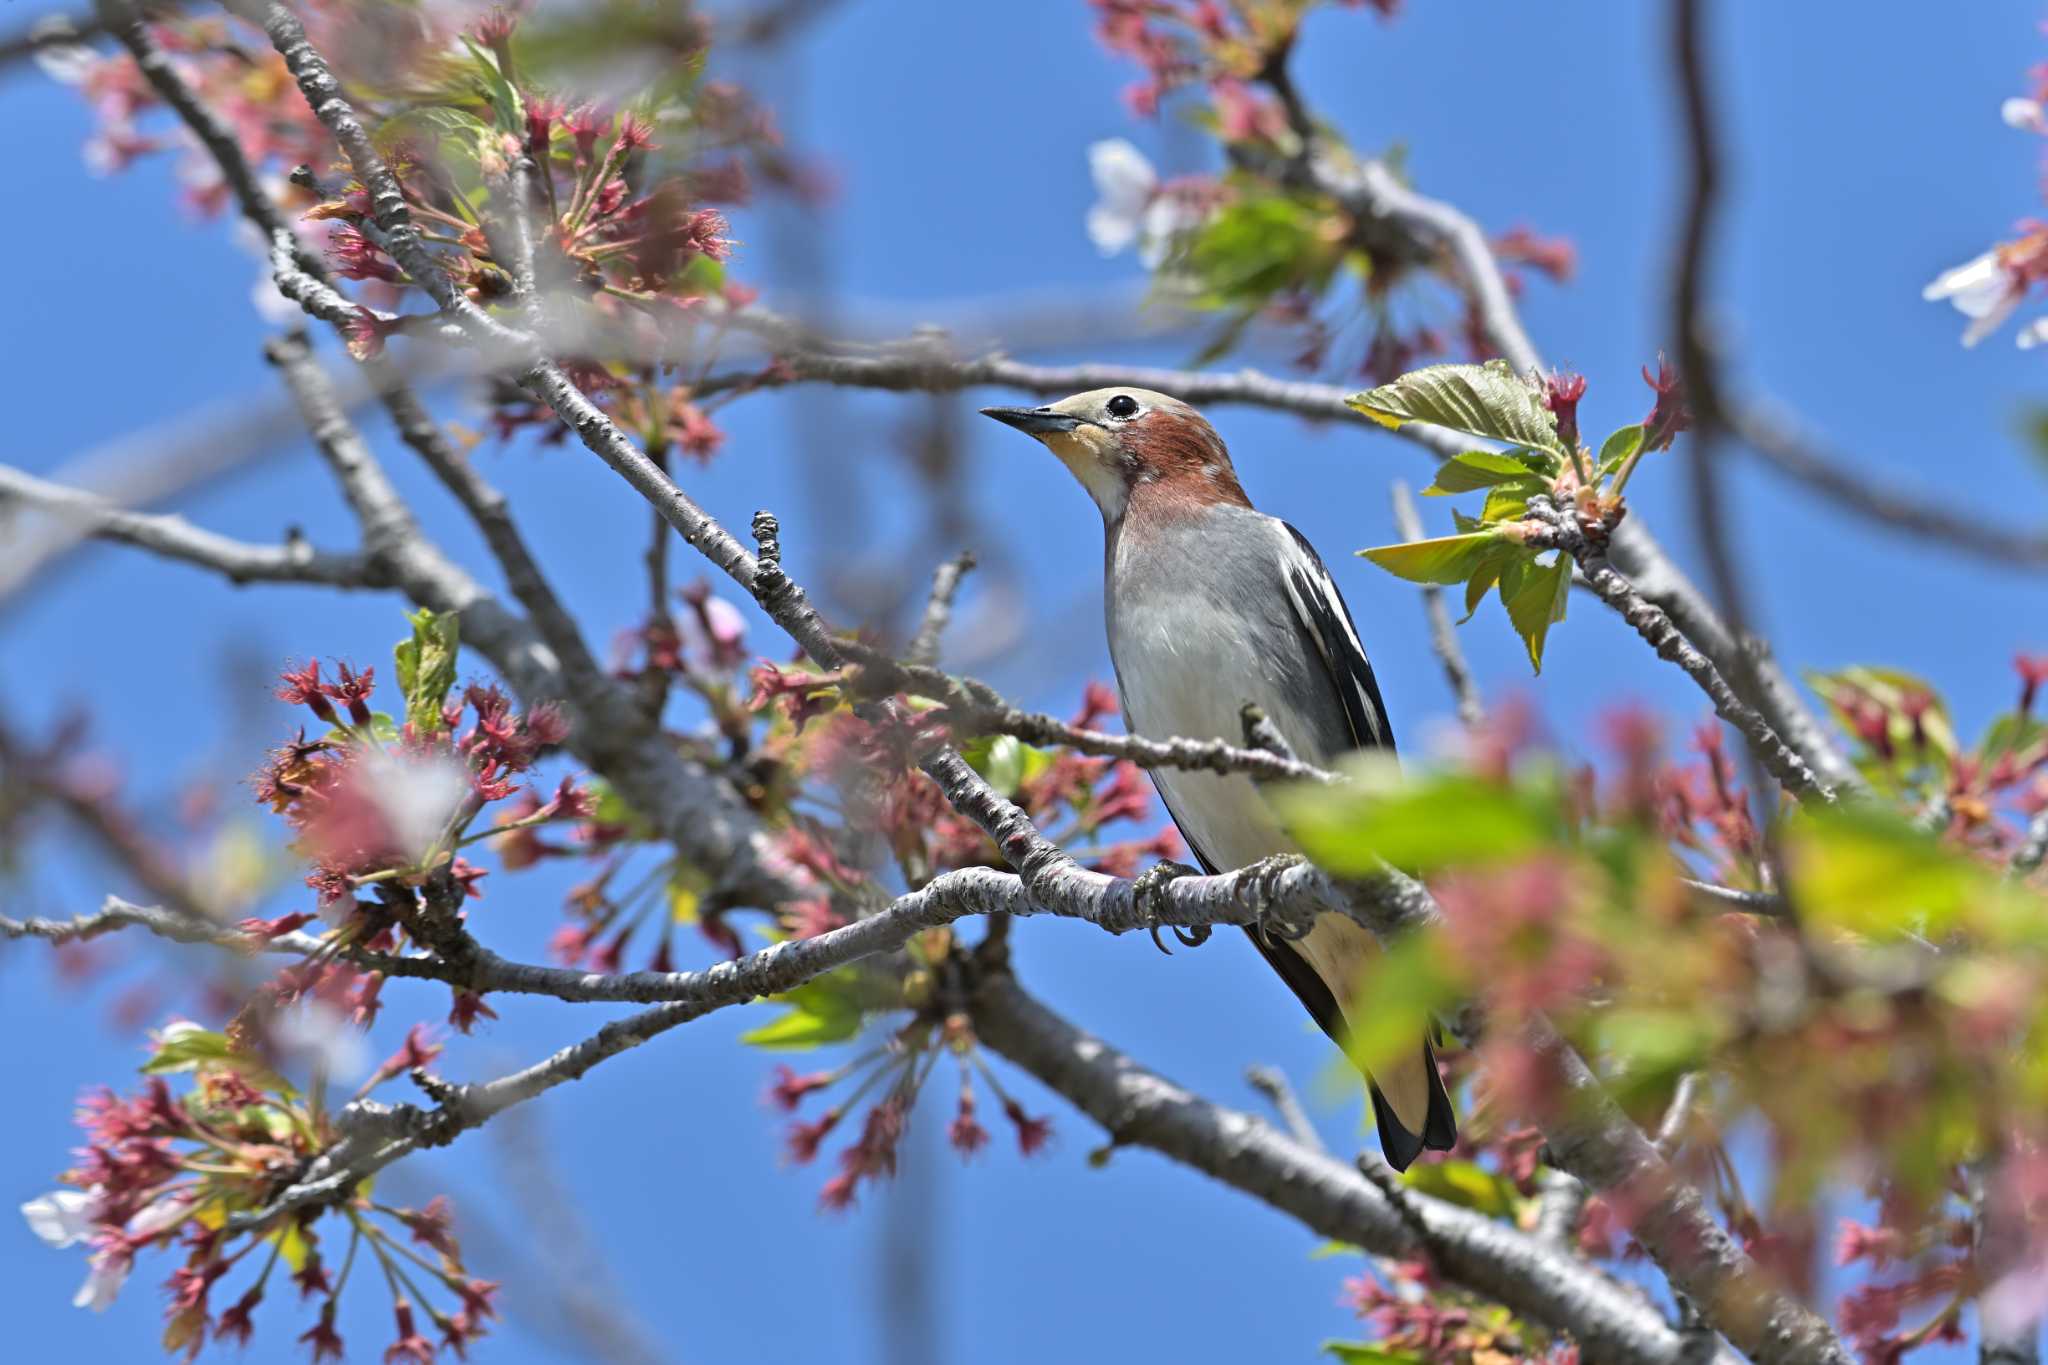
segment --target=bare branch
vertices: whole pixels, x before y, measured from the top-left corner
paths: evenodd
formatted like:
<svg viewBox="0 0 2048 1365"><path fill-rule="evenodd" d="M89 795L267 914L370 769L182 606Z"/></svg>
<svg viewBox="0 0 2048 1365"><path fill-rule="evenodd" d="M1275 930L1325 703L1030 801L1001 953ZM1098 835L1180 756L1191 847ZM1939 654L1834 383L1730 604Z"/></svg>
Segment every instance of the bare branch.
<svg viewBox="0 0 2048 1365"><path fill-rule="evenodd" d="M36 938L56 945L87 941L122 928L138 926L173 942L247 950L253 945L249 936L238 930L208 921L189 913L157 907L137 906L110 895L100 911L66 920L32 917L22 921L0 916L0 938L15 939Z"/></svg>
<svg viewBox="0 0 2048 1365"><path fill-rule="evenodd" d="M1978 512L1946 507L1918 494L1892 491L1855 472L1843 458L1825 453L1788 420L1754 405L1733 406L1727 414L1732 432L1770 467L1825 495L1842 508L1877 525L1922 539L1948 550L1988 561L1999 568L2048 568L2048 535L1995 524Z"/></svg>
<svg viewBox="0 0 2048 1365"><path fill-rule="evenodd" d="M1631 626L1663 658L1678 665L1710 699L1717 714L1745 736L1765 767L1784 789L1800 799L1835 800L1834 791L1816 776L1801 755L1784 741L1761 714L1739 698L1713 662L1674 626L1667 614L1650 602L1612 565L1603 549L1592 542L1573 515L1552 510L1547 499L1531 499L1530 518L1548 529L1541 535L1532 534L1526 544L1559 547L1576 560L1593 590Z"/></svg>
<svg viewBox="0 0 2048 1365"><path fill-rule="evenodd" d="M1293 1140L1311 1151L1326 1154L1327 1149L1298 1097L1282 1072L1273 1067L1258 1065L1246 1069L1246 1081L1270 1103Z"/></svg>
<svg viewBox="0 0 2048 1365"><path fill-rule="evenodd" d="M296 538L276 547L238 541L195 526L178 516L127 511L93 494L39 479L9 466L0 466L0 508L11 502L43 511L74 526L83 535L137 547L161 556L214 571L239 584L255 582L308 583L348 589L388 587L389 577L364 556L321 551Z"/></svg>
<svg viewBox="0 0 2048 1365"><path fill-rule="evenodd" d="M1468 729L1477 726L1483 717L1483 709L1474 679L1455 634L1455 627L1439 586L1430 583L1420 589L1430 630L1432 648L1442 667L1455 698L1458 718ZM1423 528L1408 485L1399 479L1392 485L1392 500L1397 531L1405 541L1424 539Z"/></svg>
<svg viewBox="0 0 2048 1365"><path fill-rule="evenodd" d="M1659 1152L1668 1159L1674 1157L1682 1145L1693 1116L1704 1081L1701 1073L1696 1071L1681 1074L1654 1138L1654 1144Z"/></svg>
<svg viewBox="0 0 2048 1365"><path fill-rule="evenodd" d="M973 1002L977 1035L984 1043L1046 1084L1101 1124L1117 1145L1149 1148L1233 1186L1301 1221L1319 1235L1358 1245L1372 1254L1405 1258L1426 1254L1442 1274L1532 1319L1573 1334L1590 1359L1677 1364L1688 1359L1687 1344L1656 1311L1590 1267L1553 1251L1506 1225L1432 1198L1412 1201L1424 1237L1356 1169L1288 1139L1249 1114L1207 1103L1052 1014L1003 972L987 974Z"/></svg>
<svg viewBox="0 0 2048 1365"><path fill-rule="evenodd" d="M850 641L841 641L840 649L861 666L851 681L856 690L884 694L902 691L945 703L947 724L959 735L1008 734L1034 744L1065 746L1090 755L1127 759L1145 768L1191 769L1221 773L1246 772L1265 779L1331 783L1339 780L1336 774L1287 756L1256 748L1238 747L1223 740L1180 737L1158 739L1105 733L1075 726L1044 713L1027 712L1010 704L987 683L925 667L899 663L878 652Z"/></svg>
<svg viewBox="0 0 2048 1365"><path fill-rule="evenodd" d="M1655 1145L1617 1107L1575 1051L1543 1025L1534 1034L1535 1046L1563 1086L1562 1103L1571 1117L1545 1133L1556 1162L1599 1192L1614 1192L1636 1212L1630 1228L1678 1290L1694 1301L1732 1344L1761 1365L1802 1362L1849 1365L1851 1357L1827 1324L1793 1297L1776 1288L1704 1206L1698 1191L1681 1179Z"/></svg>
<svg viewBox="0 0 2048 1365"><path fill-rule="evenodd" d="M965 576L977 566L972 552L964 551L942 564L935 572L932 589L918 628L905 650L905 661L911 665L930 666L936 663L942 638L951 618L954 600Z"/></svg>
<svg viewBox="0 0 2048 1365"><path fill-rule="evenodd" d="M1698 905L1717 912L1750 914L1770 918L1788 918L1790 911L1782 895L1773 892L1751 891L1717 885L1688 878L1680 878L1680 884Z"/></svg>

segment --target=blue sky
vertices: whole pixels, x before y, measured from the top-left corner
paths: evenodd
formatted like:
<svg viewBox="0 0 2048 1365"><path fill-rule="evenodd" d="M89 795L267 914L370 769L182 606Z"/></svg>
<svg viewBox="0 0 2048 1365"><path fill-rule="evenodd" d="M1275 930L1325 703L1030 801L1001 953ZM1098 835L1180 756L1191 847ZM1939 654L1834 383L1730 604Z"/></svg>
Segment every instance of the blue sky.
<svg viewBox="0 0 2048 1365"><path fill-rule="evenodd" d="M1919 300L1920 287L2036 209L2037 143L1997 119L2041 52L2038 5L2017 0L1947 7L1939 19L1753 2L1727 6L1714 38L1735 168L1717 301L1741 386L1788 401L1872 475L2027 525L2043 520L2042 470L2014 433L2041 390L2036 360L2001 336L1965 353L1956 314ZM998 7L902 0L839 5L775 68L748 73L781 108L793 143L831 165L841 193L815 221L743 216L741 271L775 303L798 303L824 286L901 316L1021 291L1116 300L1138 283L1132 259L1102 260L1083 234L1089 141L1128 135L1171 173L1208 167L1196 139L1130 119L1116 93L1132 74L1096 47L1080 0ZM1313 21L1298 76L1307 96L1367 150L1403 144L1417 183L1499 229L1520 221L1578 244L1577 280L1531 286L1525 319L1547 357L1588 373L1587 427L1636 419L1647 404L1636 370L1660 346L1676 158L1656 7L1619 0L1554 7L1416 0L1397 24L1343 11ZM1031 1164L997 1149L963 1172L948 1152L913 1155L896 1239L918 1243L935 1286L931 1358L1303 1359L1351 1325L1336 1301L1343 1263L1308 1260L1315 1239L1278 1215L1142 1152L1090 1169L1090 1126L1020 1078L1029 1105L1057 1115L1058 1145ZM844 1219L812 1213L820 1173L780 1168L777 1119L758 1104L770 1060L733 1044L759 1014L739 1009L687 1027L533 1106L566 1190L625 1297L673 1360L884 1360L882 1267L891 1261L885 1193ZM220 225L182 217L161 162L103 182L80 166L87 117L71 95L23 67L0 81L17 215L0 368L16 382L2 459L37 472L206 403L271 397L249 294L255 268ZM242 590L114 548L90 548L0 620L0 705L24 729L80 704L142 798L159 804L195 774L238 776L291 720L229 664L317 654L381 662L400 627L396 601L287 588ZM1884 662L1928 675L1971 735L2011 695L2010 654L2048 646L2042 586L1875 533L1747 465L1738 474L1739 540L1762 619L1795 669ZM1158 1069L1229 1103L1252 1104L1242 1068L1270 1062L1309 1087L1327 1052L1256 958L1229 938L1170 959L1071 923L1019 925L1019 970L1043 997ZM1405 741L1418 747L1449 710L1412 592L1345 553L1390 538L1386 481L1427 477L1413 448L1391 439L1229 410L1216 414L1255 501L1301 526L1337 570ZM893 394L756 398L731 410L727 451L689 490L730 526L765 504L781 511L792 570L816 571L828 543L897 558L909 507L891 445L926 402ZM965 523L1038 632L1029 649L970 661L1028 702L1061 711L1107 666L1099 631L1099 528L1082 492L1028 442L970 419ZM58 986L34 947L0 952L0 1023L12 1120L0 1129L0 1207L46 1190L73 1140L68 1111L82 1083L128 1077L139 1043L107 1019L121 988L145 981L175 992L182 959L141 945L118 981ZM638 614L643 507L579 452L521 446L485 456L563 590L600 640ZM1581 600L1534 681L1495 606L1463 633L1488 695L1524 692L1570 745L1605 704L1634 697L1689 725L1705 714L1689 683ZM159 1327L154 1265L101 1320L67 1306L84 1264L0 1222L0 1301L23 1359L74 1351L146 1359ZM348 518L310 452L295 445L178 505L202 525L262 540L299 525L318 543L345 543ZM487 1133L392 1176L417 1191L445 1188L517 1246L529 1206ZM509 1001L502 1022L450 1051L449 1074L480 1078L594 1029L594 1010ZM495 877L479 925L510 953L539 954L562 879ZM120 887L67 851L47 847L9 907L69 914ZM1694 564L1675 463L1642 470L1630 498L1685 562ZM437 537L480 567L477 541L374 421L368 425ZM484 1357L506 1363L574 1359L516 1314ZM1046 358L1181 363L1188 342L1094 346L1079 338ZM815 462L794 455L803 431L820 432L857 502L817 494ZM295 1359L298 1318L269 1305L251 1359ZM480 1269L534 1292L516 1253L474 1238ZM366 1295L344 1325L365 1359L389 1331ZM1333 1144L1357 1142L1355 1106L1318 1109ZM915 544L917 574L960 545ZM801 275L791 245L805 242L823 263ZM955 399L958 409L1015 398L992 390Z"/></svg>

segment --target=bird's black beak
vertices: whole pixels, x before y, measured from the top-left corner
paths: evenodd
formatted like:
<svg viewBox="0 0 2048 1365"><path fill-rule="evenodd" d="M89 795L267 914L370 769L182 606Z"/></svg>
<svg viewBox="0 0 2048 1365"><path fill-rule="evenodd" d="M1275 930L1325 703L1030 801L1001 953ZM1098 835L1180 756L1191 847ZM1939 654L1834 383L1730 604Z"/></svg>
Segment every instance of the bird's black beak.
<svg viewBox="0 0 2048 1365"><path fill-rule="evenodd" d="M980 410L982 414L1031 435L1039 437L1072 431L1081 424L1081 418L1055 412L1051 408L989 407Z"/></svg>

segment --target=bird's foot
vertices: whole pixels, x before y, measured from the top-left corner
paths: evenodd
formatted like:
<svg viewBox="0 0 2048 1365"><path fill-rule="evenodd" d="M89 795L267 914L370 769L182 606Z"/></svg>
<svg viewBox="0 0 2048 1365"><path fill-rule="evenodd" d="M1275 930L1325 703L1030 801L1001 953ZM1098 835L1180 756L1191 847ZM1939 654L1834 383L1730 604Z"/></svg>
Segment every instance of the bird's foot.
<svg viewBox="0 0 2048 1365"><path fill-rule="evenodd" d="M1260 913L1252 928L1254 933L1270 947L1275 939L1287 942L1294 942L1306 937L1314 921L1302 922L1288 913L1274 910L1272 903L1278 893L1280 878L1289 870L1306 864L1307 859L1299 853L1282 853L1270 856L1245 868L1246 888L1260 903Z"/></svg>
<svg viewBox="0 0 2048 1365"><path fill-rule="evenodd" d="M1201 875L1196 868L1169 861L1161 861L1146 870L1133 880L1133 899L1154 944L1163 954L1172 954L1160 936L1161 927L1168 927L1183 946L1192 947L1206 942L1212 931L1209 926L1165 926L1160 923L1157 913L1158 899L1166 884L1185 876Z"/></svg>

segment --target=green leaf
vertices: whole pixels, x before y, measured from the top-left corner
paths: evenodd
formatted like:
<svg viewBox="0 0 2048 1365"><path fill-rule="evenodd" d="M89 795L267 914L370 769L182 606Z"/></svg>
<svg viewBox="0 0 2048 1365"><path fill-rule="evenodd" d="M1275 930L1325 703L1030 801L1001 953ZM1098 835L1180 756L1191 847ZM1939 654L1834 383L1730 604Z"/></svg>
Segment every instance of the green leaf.
<svg viewBox="0 0 2048 1365"><path fill-rule="evenodd" d="M2048 723L2015 710L1998 716L1990 725L1974 751L1981 765L1995 765L1998 759L2010 755L2017 757L2048 736Z"/></svg>
<svg viewBox="0 0 2048 1365"><path fill-rule="evenodd" d="M312 1249L298 1220L287 1220L264 1239L278 1245L280 1256L290 1271L297 1273L304 1268Z"/></svg>
<svg viewBox="0 0 2048 1365"><path fill-rule="evenodd" d="M1720 1040L1719 1028L1708 1011L1689 1010L1619 1009L1601 1015L1596 1023L1600 1052L1617 1060L1619 1095L1631 1100L1668 1092L1681 1074L1701 1068Z"/></svg>
<svg viewBox="0 0 2048 1365"><path fill-rule="evenodd" d="M1424 496L1441 496L1469 491L1511 481L1528 479L1532 472L1525 462L1506 452L1472 451L1453 456L1439 465L1434 482L1422 491Z"/></svg>
<svg viewBox="0 0 2048 1365"><path fill-rule="evenodd" d="M293 1094L291 1086L254 1056L236 1051L226 1035L187 1021L177 1021L157 1032L155 1050L139 1069L145 1075L163 1075L197 1070L203 1067L224 1067L238 1072L256 1088L282 1094Z"/></svg>
<svg viewBox="0 0 2048 1365"><path fill-rule="evenodd" d="M1497 546L1481 558L1468 581L1465 601L1466 613L1458 624L1468 622L1489 591L1498 581L1509 564L1523 557L1524 552L1521 546L1503 539Z"/></svg>
<svg viewBox="0 0 2048 1365"><path fill-rule="evenodd" d="M1308 1254L1311 1261L1335 1258L1339 1256L1360 1256L1364 1254L1361 1248L1354 1244L1336 1240L1328 1240L1321 1243Z"/></svg>
<svg viewBox="0 0 2048 1365"><path fill-rule="evenodd" d="M849 983L833 975L818 978L772 999L793 1006L787 1013L741 1036L741 1042L768 1049L802 1050L851 1038L858 1032L863 1015Z"/></svg>
<svg viewBox="0 0 2048 1365"><path fill-rule="evenodd" d="M406 718L420 734L436 734L442 727L442 708L456 679L459 650L459 614L437 613L424 607L406 618L413 629L410 638L399 642L394 649L397 678L406 703Z"/></svg>
<svg viewBox="0 0 2048 1365"><path fill-rule="evenodd" d="M231 1041L224 1035L184 1021L169 1024L158 1033L156 1049L140 1069L143 1074L154 1075L168 1074L192 1070L203 1062L227 1060L232 1054Z"/></svg>
<svg viewBox="0 0 2048 1365"><path fill-rule="evenodd" d="M678 862L671 871L666 887L666 895L671 923L688 925L699 922L702 902L712 888L712 880L709 875L693 865Z"/></svg>
<svg viewBox="0 0 2048 1365"><path fill-rule="evenodd" d="M1358 1073L1374 1074L1413 1061L1417 1037L1428 1035L1435 1015L1450 1008L1467 993L1435 934L1412 934L1395 943L1386 953L1375 956L1353 985L1353 998L1342 1002L1346 1018L1355 1022L1347 1030L1341 1046L1348 1061L1336 1065L1347 1087L1355 1086Z"/></svg>
<svg viewBox="0 0 2048 1365"><path fill-rule="evenodd" d="M1511 622L1525 643L1533 669L1540 674L1544 643L1550 624L1564 618L1571 579L1572 559L1558 551L1550 565L1540 565L1531 557L1516 557L1505 566L1500 576L1500 591Z"/></svg>
<svg viewBox="0 0 2048 1365"><path fill-rule="evenodd" d="M1007 798L1015 795L1024 772L1026 760L1024 743L1014 736L1005 734L993 737L982 771L989 784L1001 795Z"/></svg>
<svg viewBox="0 0 2048 1365"><path fill-rule="evenodd" d="M1364 758L1345 764L1355 780L1347 784L1281 790L1271 794L1293 836L1313 861L1338 877L1377 874L1382 860L1409 872L1426 873L1439 868L1510 860L1560 841L1563 833L1561 799L1551 780L1532 778L1512 787L1462 773L1446 773L1405 780L1383 760Z"/></svg>
<svg viewBox="0 0 2048 1365"><path fill-rule="evenodd" d="M1371 1343L1328 1340L1322 1344L1322 1352L1334 1357L1343 1365L1421 1365L1421 1357L1409 1352L1389 1349Z"/></svg>
<svg viewBox="0 0 2048 1365"><path fill-rule="evenodd" d="M1923 678L1901 670L1866 666L1854 666L1833 672L1807 674L1808 683L1827 705L1838 723L1850 735L1858 732L1850 705L1843 704L1860 696L1879 705L1886 713L1886 731L1897 758L1910 761L1917 756L1913 723L1904 704L1909 695L1923 694L1933 701L1920 717L1920 731L1933 755L1947 765L1959 749L1946 704L1932 685Z"/></svg>
<svg viewBox="0 0 2048 1365"><path fill-rule="evenodd" d="M1357 553L1400 578L1419 583L1453 584L1465 582L1482 562L1487 552L1503 540L1498 529L1489 528L1462 534L1369 548Z"/></svg>
<svg viewBox="0 0 2048 1365"><path fill-rule="evenodd" d="M1481 512L1481 521L1491 524L1522 520L1526 516L1528 500L1537 494L1545 491L1548 485L1544 480L1524 479L1499 485L1489 490Z"/></svg>
<svg viewBox="0 0 2048 1365"><path fill-rule="evenodd" d="M1213 310L1260 309L1277 294L1298 289L1320 294L1342 254L1322 229L1331 212L1323 204L1286 195L1246 193L1221 207L1185 236L1167 266L1168 272L1193 282L1195 306Z"/></svg>
<svg viewBox="0 0 2048 1365"><path fill-rule="evenodd" d="M474 74L480 83L483 95L491 105L497 125L503 131L519 134L524 132L524 111L518 94L500 70L495 57L464 34L461 39L474 61Z"/></svg>
<svg viewBox="0 0 2048 1365"><path fill-rule="evenodd" d="M1538 392L1503 361L1493 360L1482 365L1464 364L1433 365L1408 373L1390 383L1350 397L1346 402L1377 422L1394 429L1413 421L1425 422L1510 444L1563 452L1553 417Z"/></svg>
<svg viewBox="0 0 2048 1365"><path fill-rule="evenodd" d="M378 148L393 157L408 146L431 148L458 186L474 198L482 197L481 158L498 136L488 125L469 111L444 105L432 105L405 110L380 122L373 136Z"/></svg>
<svg viewBox="0 0 2048 1365"><path fill-rule="evenodd" d="M1599 472L1604 475L1612 475L1640 448L1646 431L1641 424L1633 424L1618 429L1609 435L1599 451Z"/></svg>
<svg viewBox="0 0 2048 1365"><path fill-rule="evenodd" d="M1908 933L1941 934L1972 906L1986 886L1987 876L1974 862L1892 812L1860 803L1811 812L1789 825L1785 834L1787 860L1803 919L1880 939Z"/></svg>
<svg viewBox="0 0 2048 1365"><path fill-rule="evenodd" d="M651 824L637 814L606 780L594 776L586 780L585 785L593 801L593 818L597 823L624 826L635 841L647 841L654 838L655 832Z"/></svg>
<svg viewBox="0 0 2048 1365"><path fill-rule="evenodd" d="M1489 1217L1505 1217L1513 1213L1519 1201L1514 1185L1495 1172L1489 1171L1468 1160L1449 1160L1409 1168L1401 1182L1408 1188L1479 1212Z"/></svg>

